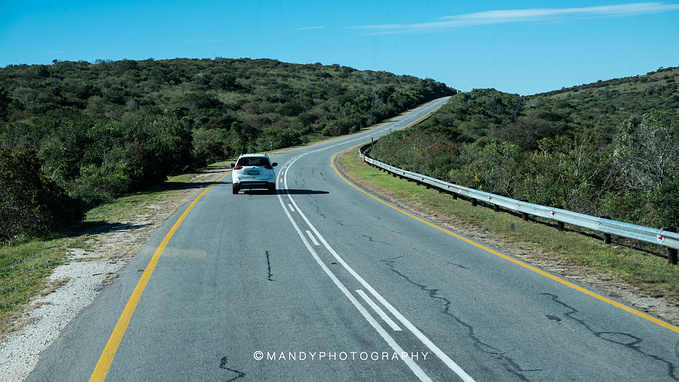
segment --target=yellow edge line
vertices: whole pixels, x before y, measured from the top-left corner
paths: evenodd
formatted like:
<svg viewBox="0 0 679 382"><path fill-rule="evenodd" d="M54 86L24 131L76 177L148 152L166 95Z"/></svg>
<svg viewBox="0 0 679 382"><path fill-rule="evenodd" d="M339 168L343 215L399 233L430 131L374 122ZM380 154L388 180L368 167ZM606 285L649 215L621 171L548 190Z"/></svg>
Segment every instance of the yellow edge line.
<svg viewBox="0 0 679 382"><path fill-rule="evenodd" d="M339 176L346 182L361 192L386 205L406 215L455 237L477 247L504 259L512 262L567 286L614 306L660 325L675 332L679 333L679 328L657 318L617 302L586 289L561 278L553 275L517 259L508 256L489 248L432 223L422 219L403 210L371 194L355 185L344 177L335 166L335 157L340 153L336 153L331 160L331 165Z"/></svg>
<svg viewBox="0 0 679 382"><path fill-rule="evenodd" d="M114 357L130 322L137 305L154 269L158 262L169 241L192 209L201 198L216 184L232 172L229 171L206 189L197 197L193 201L180 217L170 230L156 250L126 305L125 309L121 315L91 376L90 381L104 381L112 363Z"/></svg>

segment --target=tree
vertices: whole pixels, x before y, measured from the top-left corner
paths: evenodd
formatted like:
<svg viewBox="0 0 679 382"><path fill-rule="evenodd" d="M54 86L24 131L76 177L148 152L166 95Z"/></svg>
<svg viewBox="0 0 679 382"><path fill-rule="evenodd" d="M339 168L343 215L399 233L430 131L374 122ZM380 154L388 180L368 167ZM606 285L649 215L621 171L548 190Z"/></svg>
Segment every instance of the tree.
<svg viewBox="0 0 679 382"><path fill-rule="evenodd" d="M679 167L679 136L676 123L670 119L667 112L652 111L643 115L639 118L633 117L629 118L619 125L617 133L614 139L614 147L613 159L621 175L620 179L626 189L639 192L646 193L655 187L661 187L667 183L672 182Z"/></svg>

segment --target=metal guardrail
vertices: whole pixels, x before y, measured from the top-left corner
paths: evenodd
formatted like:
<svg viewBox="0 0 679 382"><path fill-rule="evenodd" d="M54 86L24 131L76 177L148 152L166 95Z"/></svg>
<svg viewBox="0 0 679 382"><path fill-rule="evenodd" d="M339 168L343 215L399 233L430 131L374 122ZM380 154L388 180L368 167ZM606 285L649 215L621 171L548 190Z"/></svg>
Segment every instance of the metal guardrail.
<svg viewBox="0 0 679 382"><path fill-rule="evenodd" d="M368 144L361 147L359 152L364 162L398 176L447 192L466 197L472 200L479 201L522 213L573 225L608 234L638 240L671 248L674 252L674 263L676 263L676 251L679 247L679 233L672 232L664 229L656 229L583 214L561 209L515 200L507 197L457 185L427 176L398 168L371 158L366 152L372 145Z"/></svg>

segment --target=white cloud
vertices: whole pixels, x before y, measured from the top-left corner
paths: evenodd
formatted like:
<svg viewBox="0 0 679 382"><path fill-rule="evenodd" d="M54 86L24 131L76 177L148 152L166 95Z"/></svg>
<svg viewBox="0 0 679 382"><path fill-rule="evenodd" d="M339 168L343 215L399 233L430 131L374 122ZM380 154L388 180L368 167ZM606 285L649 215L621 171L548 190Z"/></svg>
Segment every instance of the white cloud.
<svg viewBox="0 0 679 382"><path fill-rule="evenodd" d="M325 28L321 26L311 26L309 27L302 27L295 29L299 31L306 30L321 29Z"/></svg>
<svg viewBox="0 0 679 382"><path fill-rule="evenodd" d="M185 40L184 43L217 43L222 42L225 40Z"/></svg>
<svg viewBox="0 0 679 382"><path fill-rule="evenodd" d="M679 4L667 4L660 2L649 2L647 3L640 3L574 8L547 8L512 10L496 10L443 17L435 21L425 23L372 25L355 27L354 29L366 30L370 34L387 34L411 32L431 32L462 27L497 24L527 22L543 22L567 17L576 18L589 18L623 16L631 16L665 12L679 9Z"/></svg>

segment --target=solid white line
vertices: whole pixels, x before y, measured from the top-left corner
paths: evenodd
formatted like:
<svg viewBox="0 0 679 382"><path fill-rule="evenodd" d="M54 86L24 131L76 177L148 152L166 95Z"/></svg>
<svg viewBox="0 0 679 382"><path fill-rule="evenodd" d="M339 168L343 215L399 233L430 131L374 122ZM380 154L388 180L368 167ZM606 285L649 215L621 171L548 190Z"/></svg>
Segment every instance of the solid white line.
<svg viewBox="0 0 679 382"><path fill-rule="evenodd" d="M310 230L306 230L306 232L309 237L312 241L315 246L320 246L320 244L316 239Z"/></svg>
<svg viewBox="0 0 679 382"><path fill-rule="evenodd" d="M394 331L400 331L402 330L383 310L367 295L361 290L355 290L378 314Z"/></svg>
<svg viewBox="0 0 679 382"><path fill-rule="evenodd" d="M304 235L299 227L285 207L284 203L280 194L278 194L279 200L289 220L290 221L310 253L323 270L370 324L382 337L397 354L406 354L396 342L386 331L369 313L342 283L323 262ZM401 357L406 364L421 381L432 381L422 369L409 357Z"/></svg>
<svg viewBox="0 0 679 382"><path fill-rule="evenodd" d="M388 310L426 346L454 372L465 382L474 382L474 379L469 375L454 361L420 331L373 288L344 261L311 223L295 202L291 195L288 194L289 200L296 207L299 214L320 241L333 256L345 269L349 273ZM298 156L286 164L291 165L302 156ZM287 176L285 182L287 186Z"/></svg>

